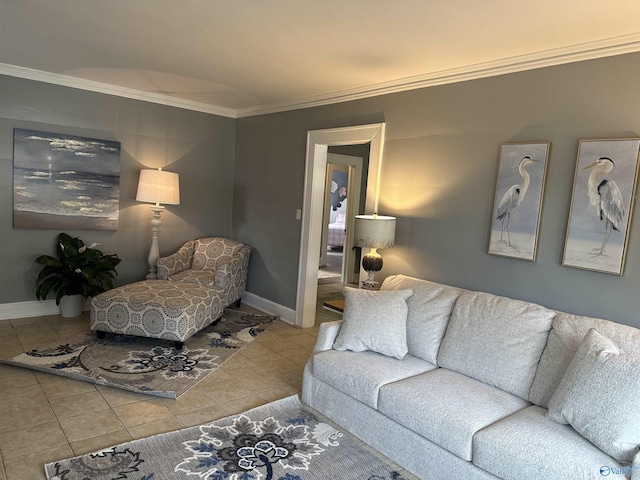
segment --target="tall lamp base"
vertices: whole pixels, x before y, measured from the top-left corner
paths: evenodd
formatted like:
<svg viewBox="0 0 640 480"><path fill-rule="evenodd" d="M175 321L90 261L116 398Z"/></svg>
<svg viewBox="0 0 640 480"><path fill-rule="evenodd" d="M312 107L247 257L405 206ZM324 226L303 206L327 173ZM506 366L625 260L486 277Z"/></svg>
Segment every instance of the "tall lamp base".
<svg viewBox="0 0 640 480"><path fill-rule="evenodd" d="M153 214L153 218L151 221L152 239L151 246L148 258L149 272L146 277L147 280L152 279L157 279L157 262L159 258L158 237L159 228L161 224L160 215L164 208L163 206L155 205L151 207Z"/></svg>

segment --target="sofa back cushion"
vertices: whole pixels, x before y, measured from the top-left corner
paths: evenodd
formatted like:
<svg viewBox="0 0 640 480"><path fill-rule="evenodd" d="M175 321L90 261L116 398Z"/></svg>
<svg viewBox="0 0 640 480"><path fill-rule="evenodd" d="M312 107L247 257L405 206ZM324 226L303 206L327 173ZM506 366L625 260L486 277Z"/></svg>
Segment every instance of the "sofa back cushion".
<svg viewBox="0 0 640 480"><path fill-rule="evenodd" d="M547 408L550 400L557 388L588 330L594 328L602 334L614 341L622 350L633 355L640 355L640 330L632 327L605 320L563 313L559 313L553 322L546 348L543 352L537 372L529 393L529 401L540 406Z"/></svg>
<svg viewBox="0 0 640 480"><path fill-rule="evenodd" d="M455 303L463 290L453 287L402 275L396 275L385 278L381 290L395 290L410 289L415 292L407 301L408 310L407 319L407 343L408 353L436 365L438 351Z"/></svg>
<svg viewBox="0 0 640 480"><path fill-rule="evenodd" d="M537 367L556 313L539 305L480 292L463 292L457 301L438 355L438 365L458 372L511 393L527 401L530 388L536 374Z"/></svg>

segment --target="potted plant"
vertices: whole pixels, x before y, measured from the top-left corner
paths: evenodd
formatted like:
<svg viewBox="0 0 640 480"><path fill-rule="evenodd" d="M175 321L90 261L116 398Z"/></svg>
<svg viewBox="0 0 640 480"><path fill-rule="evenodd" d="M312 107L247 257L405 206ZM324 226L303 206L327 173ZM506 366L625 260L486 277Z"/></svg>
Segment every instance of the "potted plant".
<svg viewBox="0 0 640 480"><path fill-rule="evenodd" d="M44 300L52 290L56 296L56 304L61 306L61 312L63 316L79 316L83 300L98 294L113 286L113 280L117 275L115 268L121 261L116 254L106 255L99 250L95 248L96 244L86 247L83 241L76 237L72 237L65 233L59 233L56 249L57 258L49 255L41 255L34 262L44 266L37 277L36 297L40 300ZM70 296L76 299L76 312L62 311Z"/></svg>

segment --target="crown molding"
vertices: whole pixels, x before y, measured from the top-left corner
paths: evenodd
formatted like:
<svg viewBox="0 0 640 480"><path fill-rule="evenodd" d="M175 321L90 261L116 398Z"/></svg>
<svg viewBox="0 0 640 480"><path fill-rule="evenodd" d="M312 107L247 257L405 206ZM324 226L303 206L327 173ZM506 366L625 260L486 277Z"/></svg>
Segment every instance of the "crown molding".
<svg viewBox="0 0 640 480"><path fill-rule="evenodd" d="M117 96L189 110L231 118L235 118L235 111L230 109L153 92L148 92L74 77L7 64L0 63L0 74L32 80L47 83L94 92Z"/></svg>
<svg viewBox="0 0 640 480"><path fill-rule="evenodd" d="M456 68L396 80L312 97L235 110L236 118L240 118L332 104L418 89L485 78L536 69L638 52L640 48L640 34L634 34L567 47L554 49Z"/></svg>
<svg viewBox="0 0 640 480"><path fill-rule="evenodd" d="M153 92L142 91L13 65L0 63L0 74L133 99L231 118L241 118L320 106L356 100L383 95L460 82L589 60L626 54L640 52L640 34L631 34L572 46L554 49L451 69L361 87L241 109L231 109L188 100Z"/></svg>

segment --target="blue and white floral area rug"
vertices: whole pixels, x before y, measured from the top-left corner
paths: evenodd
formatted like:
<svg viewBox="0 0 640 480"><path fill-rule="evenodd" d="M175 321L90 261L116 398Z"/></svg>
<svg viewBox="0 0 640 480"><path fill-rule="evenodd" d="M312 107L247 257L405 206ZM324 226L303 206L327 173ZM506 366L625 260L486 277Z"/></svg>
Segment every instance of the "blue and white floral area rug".
<svg viewBox="0 0 640 480"><path fill-rule="evenodd" d="M323 422L294 396L250 410L244 413L210 423L123 444L94 453L44 465L48 480L128 480L202 479L213 480L317 480L321 479L360 480L403 480L402 476L390 466L327 423Z"/></svg>
<svg viewBox="0 0 640 480"><path fill-rule="evenodd" d="M0 362L81 380L161 397L176 398L195 385L250 342L276 320L275 316L260 315L227 309L218 323L207 327L186 341L182 350L177 350L170 341L107 333L105 339L97 339L94 333L76 335L67 341L32 350Z"/></svg>

